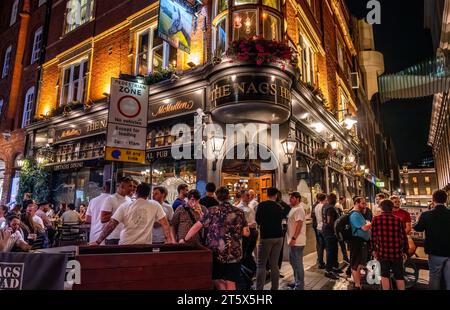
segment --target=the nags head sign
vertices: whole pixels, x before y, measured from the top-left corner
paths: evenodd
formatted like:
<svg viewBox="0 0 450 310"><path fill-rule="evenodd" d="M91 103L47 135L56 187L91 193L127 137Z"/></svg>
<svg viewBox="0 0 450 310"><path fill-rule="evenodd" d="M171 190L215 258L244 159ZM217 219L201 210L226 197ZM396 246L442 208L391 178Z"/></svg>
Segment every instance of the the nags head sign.
<svg viewBox="0 0 450 310"><path fill-rule="evenodd" d="M10 263L0 262L0 290L22 290L23 283L24 267L24 263Z"/></svg>

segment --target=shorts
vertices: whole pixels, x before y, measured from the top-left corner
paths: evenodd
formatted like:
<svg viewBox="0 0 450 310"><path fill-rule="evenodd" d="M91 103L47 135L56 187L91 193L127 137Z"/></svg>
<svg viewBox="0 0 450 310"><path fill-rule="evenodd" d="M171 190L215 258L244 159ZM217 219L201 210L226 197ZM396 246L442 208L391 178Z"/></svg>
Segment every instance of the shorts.
<svg viewBox="0 0 450 310"><path fill-rule="evenodd" d="M350 265L352 270L357 270L360 265L364 266L366 265L368 261L369 253L368 242L362 239L357 237L353 237L350 243Z"/></svg>
<svg viewBox="0 0 450 310"><path fill-rule="evenodd" d="M393 274L395 279L396 280L404 280L404 270L403 261L401 260L397 260L393 261L389 260L380 260L381 272L381 276L385 278L390 278L391 276L391 270Z"/></svg>
<svg viewBox="0 0 450 310"><path fill-rule="evenodd" d="M237 283L239 281L241 269L241 263L222 263L218 262L215 260L213 260L213 265L212 276L213 280L224 280L233 282Z"/></svg>

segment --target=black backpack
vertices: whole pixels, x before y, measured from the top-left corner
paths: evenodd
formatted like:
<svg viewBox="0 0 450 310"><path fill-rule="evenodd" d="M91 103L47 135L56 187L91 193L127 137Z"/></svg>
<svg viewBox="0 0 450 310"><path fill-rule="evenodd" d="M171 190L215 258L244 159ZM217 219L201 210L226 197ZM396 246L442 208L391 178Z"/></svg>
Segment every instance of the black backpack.
<svg viewBox="0 0 450 310"><path fill-rule="evenodd" d="M353 212L353 211L339 217L335 222L334 225L335 233L339 241L349 241L351 240L353 235L350 220L350 216Z"/></svg>

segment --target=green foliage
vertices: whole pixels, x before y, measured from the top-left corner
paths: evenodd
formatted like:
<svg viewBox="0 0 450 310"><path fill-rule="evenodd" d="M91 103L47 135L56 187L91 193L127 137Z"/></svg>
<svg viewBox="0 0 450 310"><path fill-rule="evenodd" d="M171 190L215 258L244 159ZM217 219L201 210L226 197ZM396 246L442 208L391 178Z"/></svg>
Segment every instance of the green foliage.
<svg viewBox="0 0 450 310"><path fill-rule="evenodd" d="M48 200L50 195L50 191L48 181L49 175L42 164L38 164L35 159L25 159L20 174L19 191L16 200L17 203L21 204L25 193L31 193L34 200L38 201L44 201Z"/></svg>

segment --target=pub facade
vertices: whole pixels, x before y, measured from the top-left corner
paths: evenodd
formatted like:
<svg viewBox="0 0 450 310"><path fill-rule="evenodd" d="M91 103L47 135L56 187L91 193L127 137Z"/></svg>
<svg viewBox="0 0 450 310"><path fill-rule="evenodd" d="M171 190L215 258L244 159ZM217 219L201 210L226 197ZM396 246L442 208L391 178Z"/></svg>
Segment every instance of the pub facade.
<svg viewBox="0 0 450 310"><path fill-rule="evenodd" d="M67 23L66 0L53 3L50 18L50 29L35 110L36 121L27 127L26 156L38 158L51 173L52 200L59 203L85 203L100 194L103 182L127 175L141 181L169 188L169 201L175 200L177 184L185 183L203 192L207 181L228 187L233 196L239 189L254 189L261 200L267 199L267 187L276 186L285 194L296 189L311 203L317 192L333 192L348 199L364 194L363 177L358 171L361 150L356 119L358 102L351 83L352 72L356 71L357 41L350 34L351 18L342 0L249 0L173 1L174 6L180 5L193 15L189 46L175 48L173 44L159 35L159 15L168 13L155 1L105 1L83 0L87 8L80 23L75 26ZM145 163L111 162L104 160L111 78L120 78L149 84L149 106L146 159ZM290 51L288 56L264 57L274 45ZM220 136L205 129L212 124L219 126L224 134L232 127L232 133ZM263 54L260 58L245 57L245 51L254 47ZM173 149L190 154L181 158L174 156ZM213 156L195 156L208 153Z"/></svg>

